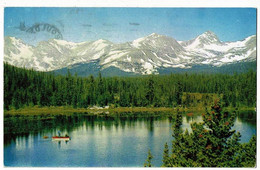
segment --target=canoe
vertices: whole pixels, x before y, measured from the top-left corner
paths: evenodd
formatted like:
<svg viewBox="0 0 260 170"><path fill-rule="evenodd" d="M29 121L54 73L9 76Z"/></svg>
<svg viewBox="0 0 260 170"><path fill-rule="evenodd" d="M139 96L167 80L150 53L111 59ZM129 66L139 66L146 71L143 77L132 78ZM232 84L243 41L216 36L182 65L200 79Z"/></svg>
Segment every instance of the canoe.
<svg viewBox="0 0 260 170"><path fill-rule="evenodd" d="M70 140L70 137L60 136L54 136L53 135L52 140L65 140L66 141Z"/></svg>

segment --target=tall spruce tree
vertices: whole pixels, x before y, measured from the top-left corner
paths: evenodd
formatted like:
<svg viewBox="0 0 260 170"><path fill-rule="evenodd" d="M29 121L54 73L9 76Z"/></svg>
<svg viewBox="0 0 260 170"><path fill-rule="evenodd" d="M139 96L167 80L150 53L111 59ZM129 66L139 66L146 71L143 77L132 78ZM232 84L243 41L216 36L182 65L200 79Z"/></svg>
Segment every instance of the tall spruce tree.
<svg viewBox="0 0 260 170"><path fill-rule="evenodd" d="M169 162L166 166L177 167L245 167L251 167L255 165L255 157L256 151L255 147L256 143L255 137L254 136L248 144L243 144L239 143L241 136L239 132L235 133L235 130L232 130L233 124L234 126L235 115L227 112L223 112L219 101L215 101L214 105L212 106L210 111L206 111L206 114L202 114L203 118L203 123L195 123L191 124L192 133L187 130L183 133L181 129L181 120L182 118L180 113L176 113L176 118L173 127L173 135L174 139L172 143L172 152L170 155ZM251 161L246 158L249 154L251 157ZM249 150L251 149L247 146L252 146L253 149ZM163 158L164 163L167 159Z"/></svg>
<svg viewBox="0 0 260 170"><path fill-rule="evenodd" d="M151 153L151 152L150 148L148 151L148 154L146 162L144 163L144 167L152 167L151 160L152 162L153 157Z"/></svg>
<svg viewBox="0 0 260 170"><path fill-rule="evenodd" d="M166 142L164 147L163 160L163 165L161 166L166 167L170 167L170 163L169 150L167 142Z"/></svg>

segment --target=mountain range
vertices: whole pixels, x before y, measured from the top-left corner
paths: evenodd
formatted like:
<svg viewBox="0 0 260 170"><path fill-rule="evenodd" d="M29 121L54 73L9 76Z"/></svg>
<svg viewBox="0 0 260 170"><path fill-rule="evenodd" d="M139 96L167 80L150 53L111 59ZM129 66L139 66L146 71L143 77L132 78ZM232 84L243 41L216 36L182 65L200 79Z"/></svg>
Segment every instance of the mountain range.
<svg viewBox="0 0 260 170"><path fill-rule="evenodd" d="M256 35L249 36L243 40L234 42L221 42L215 33L208 31L191 40L185 41L178 41L171 37L166 36L153 33L147 36L135 40L131 42L121 43L114 43L107 40L101 39L94 41L89 41L76 43L63 40L51 39L47 41L41 41L35 46L27 44L20 39L13 37L5 37L4 42L4 61L12 65L19 67L31 68L38 71L53 71L61 73L68 69L80 72L80 75L84 75L95 74L100 71L113 72L113 74L158 74L177 71L175 70L190 70L198 67L203 68L218 69L222 67L234 66L234 64L242 64L256 62Z"/></svg>

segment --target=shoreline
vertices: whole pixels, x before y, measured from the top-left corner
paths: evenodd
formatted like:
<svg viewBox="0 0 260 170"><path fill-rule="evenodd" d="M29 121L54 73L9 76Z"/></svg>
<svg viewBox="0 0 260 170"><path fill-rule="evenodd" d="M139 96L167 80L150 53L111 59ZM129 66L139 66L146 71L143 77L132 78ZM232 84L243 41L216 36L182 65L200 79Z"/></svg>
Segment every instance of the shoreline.
<svg viewBox="0 0 260 170"><path fill-rule="evenodd" d="M58 114L79 113L87 113L85 112L92 113L97 113L95 114L102 113L113 113L132 112L178 112L176 111L185 112L200 112L198 111L205 112L206 108L207 107L192 107L188 108L178 107L173 108L171 107L128 107L104 108L100 107L84 108L74 108L70 106L57 106L43 107L35 106L33 107L28 107L22 108L15 110L16 109L8 110L4 110L4 115L42 115L47 114L45 115L52 114ZM234 110L241 111L255 111L255 107L241 107L237 108L227 107L223 110L230 111Z"/></svg>

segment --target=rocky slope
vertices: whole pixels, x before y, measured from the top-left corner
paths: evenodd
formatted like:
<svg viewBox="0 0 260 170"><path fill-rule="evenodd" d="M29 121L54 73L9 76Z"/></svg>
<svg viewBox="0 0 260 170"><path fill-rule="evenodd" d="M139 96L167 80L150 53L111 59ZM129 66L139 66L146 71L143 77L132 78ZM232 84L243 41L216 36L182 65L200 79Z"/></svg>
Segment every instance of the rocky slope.
<svg viewBox="0 0 260 170"><path fill-rule="evenodd" d="M145 74L158 73L158 70L162 68L180 68L184 69L191 68L196 65L219 67L225 65L241 62L250 62L256 60L256 36L254 35L240 41L232 42L221 42L213 32L208 31L189 41L177 41L173 38L154 33L145 37L137 39L132 42L117 44L101 39L96 41L76 43L53 39L41 42L36 46L31 46L25 43L20 39L13 37L5 37L4 48L4 61L15 66L35 69L41 71L52 71L68 67L69 68L82 64L95 63L98 65L100 70L114 67L124 72L140 74Z"/></svg>

